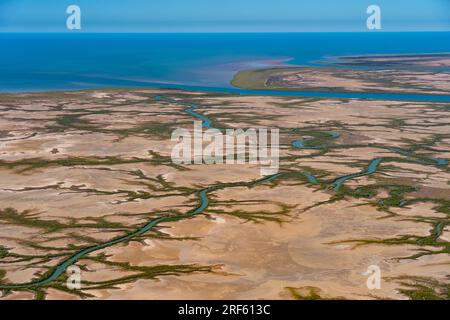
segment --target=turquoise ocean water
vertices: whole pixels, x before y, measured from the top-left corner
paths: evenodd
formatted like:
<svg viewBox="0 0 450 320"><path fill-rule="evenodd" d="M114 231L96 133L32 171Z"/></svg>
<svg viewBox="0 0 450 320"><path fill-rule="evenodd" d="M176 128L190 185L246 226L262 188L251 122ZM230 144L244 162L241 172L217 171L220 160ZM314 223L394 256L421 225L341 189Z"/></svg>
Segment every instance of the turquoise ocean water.
<svg viewBox="0 0 450 320"><path fill-rule="evenodd" d="M329 33L215 34L100 34L78 33L33 34L7 33L0 34L0 92L6 92L90 89L105 87L142 86L179 88L239 92L231 88L230 81L234 73L243 69L283 64L302 65L317 65L334 57L348 55L381 54L450 53L450 32L408 33L367 33ZM293 93L278 93L286 96Z"/></svg>

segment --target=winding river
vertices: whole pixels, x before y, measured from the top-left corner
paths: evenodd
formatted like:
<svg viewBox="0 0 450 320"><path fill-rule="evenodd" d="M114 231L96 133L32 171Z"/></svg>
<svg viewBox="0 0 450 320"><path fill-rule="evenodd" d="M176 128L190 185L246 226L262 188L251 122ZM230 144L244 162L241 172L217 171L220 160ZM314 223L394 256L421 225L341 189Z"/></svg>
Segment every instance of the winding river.
<svg viewBox="0 0 450 320"><path fill-rule="evenodd" d="M335 179L332 184L334 185L333 191L337 192L342 185L342 184L348 180L365 176L369 175L375 172L382 161L384 159L380 158L376 158L378 159L373 159L369 164L367 169L358 173L348 175Z"/></svg>
<svg viewBox="0 0 450 320"><path fill-rule="evenodd" d="M196 193L201 203L194 209L185 214L174 216L165 216L152 219L141 227L132 232L125 235L97 245L86 248L75 253L52 269L52 271L38 280L20 284L0 284L0 289L24 289L44 286L57 279L64 273L67 268L75 263L85 256L96 251L124 242L131 240L142 235L157 226L163 222L169 222L189 219L204 212L208 208L209 202L208 193L214 191L231 187L245 186L249 187L279 178L283 174L279 173L278 174L267 176L257 180L249 182L240 182L214 185L200 190Z"/></svg>
<svg viewBox="0 0 450 320"><path fill-rule="evenodd" d="M91 253L120 243L129 241L144 234L163 222L177 221L191 218L202 213L207 209L209 202L208 193L214 191L231 187L242 186L246 186L250 187L256 185L271 181L280 177L281 173L267 176L257 180L249 182L241 182L220 184L208 187L200 190L196 193L200 201L199 206L185 214L181 215L160 217L152 219L141 227L132 232L125 235L100 244L83 249L75 253L60 263L40 279L26 283L16 284L0 284L0 290L15 289L22 289L39 287L44 286L58 279L65 271L68 267L74 264L82 258ZM191 105L183 111L201 120L204 128L211 128L211 121L206 117L193 111L201 107L197 105ZM177 103L179 102L175 100L166 98L157 95L156 100L164 100Z"/></svg>

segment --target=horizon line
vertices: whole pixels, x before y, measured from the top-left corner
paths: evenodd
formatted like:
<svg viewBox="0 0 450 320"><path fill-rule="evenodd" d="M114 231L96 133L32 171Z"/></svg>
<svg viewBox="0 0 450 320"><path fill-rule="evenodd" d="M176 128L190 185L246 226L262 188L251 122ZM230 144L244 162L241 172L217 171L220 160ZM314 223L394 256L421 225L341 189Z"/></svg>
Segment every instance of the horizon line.
<svg viewBox="0 0 450 320"><path fill-rule="evenodd" d="M450 29L446 30L384 30L344 31L208 31L138 31L90 31L76 30L54 31L4 31L0 30L0 34L75 34L284 34L307 33L370 33L374 34L379 33L433 33L440 32L445 33L450 32Z"/></svg>

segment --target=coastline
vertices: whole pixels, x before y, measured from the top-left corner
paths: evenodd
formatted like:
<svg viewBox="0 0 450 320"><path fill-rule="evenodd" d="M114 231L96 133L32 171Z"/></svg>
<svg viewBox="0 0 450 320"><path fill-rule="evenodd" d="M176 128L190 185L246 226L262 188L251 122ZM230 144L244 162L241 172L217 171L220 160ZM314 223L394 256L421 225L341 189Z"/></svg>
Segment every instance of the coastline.
<svg viewBox="0 0 450 320"><path fill-rule="evenodd" d="M450 33L374 33L369 34L347 33L318 33L246 34L110 34L2 34L0 37L9 44L0 54L0 59L9 63L0 67L3 78L0 82L0 90L5 92L63 90L115 87L159 87L166 88L170 86L189 90L188 86L199 88L214 87L220 89L233 89L230 84L235 72L241 70L271 66L280 64L298 66L320 67L327 62L328 57L353 56L414 52L419 54L450 52L449 38ZM22 53L33 49L34 56L30 59ZM392 44L388 49L382 45L386 41ZM68 46L76 48L72 51L62 50ZM98 44L94 50L87 50L94 44ZM126 48L125 52L116 48Z"/></svg>
<svg viewBox="0 0 450 320"><path fill-rule="evenodd" d="M397 94L399 99L403 95L415 95L419 94L430 98L439 97L443 99L450 94L450 86L445 84L450 83L450 72L436 71L435 67L438 65L444 68L450 68L450 54L442 53L440 54L410 54L349 56L335 57L333 61L321 62L326 67L296 66L281 66L266 68L255 68L237 72L231 81L232 85L239 88L250 90L266 90L296 92L316 92L349 93L357 95L363 94ZM401 83L398 79L403 79Z"/></svg>
<svg viewBox="0 0 450 320"><path fill-rule="evenodd" d="M363 92L341 91L334 91L330 90L326 91L308 91L284 89L276 90L272 90L267 88L263 89L229 88L206 87L196 86L174 85L162 85L156 84L153 86L147 84L142 86L110 87L104 87L84 89L39 90L34 91L0 92L0 96L15 95L38 94L63 94L66 92L83 92L109 90L129 90L144 89L167 90L190 92L210 93L218 95L243 96L281 97L300 98L333 99L350 99L392 101L421 102L450 102L450 95L414 94Z"/></svg>
<svg viewBox="0 0 450 320"><path fill-rule="evenodd" d="M15 95L36 93L53 94L64 92L70 92L104 90L119 90L150 89L207 92L214 94L285 97L297 97L377 100L450 102L450 85L447 91L443 90L432 92L427 89L408 88L406 84L397 90L388 83L380 82L367 88L359 89L350 83L340 86L334 81L326 79L326 76L333 78L336 73L339 77L346 73L351 75L345 79L353 81L366 73L379 72L389 59L393 60L410 58L414 59L414 63L433 63L434 59L443 59L450 69L450 53L443 52L441 53L399 54L375 54L327 57L317 62L321 66L288 64L294 58L273 58L250 60L225 64L222 69L233 74L229 87L214 85L207 86L165 82L135 80L123 78L125 85L98 85L94 88L75 88L71 87L54 89L49 90L42 88L5 91L0 91L0 95ZM300 74L307 72L312 73L324 73L324 81L332 83L327 86L305 84L305 86L290 86L280 81L273 81L269 83L274 77L283 80L279 75L286 73L292 74L296 72ZM394 69L418 74L417 68L413 66L413 70L404 70L402 61L402 66ZM369 68L362 71L360 67ZM371 59L375 59L376 63L372 63ZM358 61L352 65L352 61ZM448 74L450 79L450 73L440 73ZM362 79L366 81L371 79ZM354 77L351 73L355 73Z"/></svg>

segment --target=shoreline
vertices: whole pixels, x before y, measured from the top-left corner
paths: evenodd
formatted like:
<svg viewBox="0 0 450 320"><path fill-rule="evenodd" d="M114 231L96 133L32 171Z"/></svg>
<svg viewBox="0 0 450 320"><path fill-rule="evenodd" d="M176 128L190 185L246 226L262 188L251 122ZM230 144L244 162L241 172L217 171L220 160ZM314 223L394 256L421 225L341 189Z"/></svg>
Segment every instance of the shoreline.
<svg viewBox="0 0 450 320"><path fill-rule="evenodd" d="M36 88L5 91L0 90L0 96L27 94L56 94L66 92L85 92L103 90L128 90L145 89L205 92L217 94L285 97L299 97L333 99L351 99L435 102L450 102L450 90L441 90L431 94L429 90L420 89L410 92L415 89L408 87L408 83L398 90L393 90L389 84L384 88L385 83L381 81L379 86L370 86L370 90L357 88L351 82L344 86L340 86L335 82L325 87L317 86L311 86L307 81L304 87L299 86L293 87L283 83L274 85L267 83L274 77L281 73L303 72L328 73L335 73L339 75L345 73L355 73L354 79L361 81L368 81L356 73L367 73L383 71L384 67L389 72L392 67L396 71L414 74L433 69L429 68L420 69L413 63L434 63L434 59L441 59L450 66L450 52L436 53L379 54L352 55L329 57L325 57L316 64L306 65L288 64L293 58L256 59L232 64L233 66L242 65L234 70L233 76L229 81L230 86L209 86L175 83L129 80L130 85L111 86L107 85L96 87L76 88L70 87L58 89L46 88ZM403 60L397 65L398 59L402 59L406 59L406 66ZM406 69L408 63L411 63L410 69ZM343 79L348 80L349 78L346 74ZM445 71L441 74L450 74Z"/></svg>
<svg viewBox="0 0 450 320"><path fill-rule="evenodd" d="M232 96L262 96L281 97L304 98L331 99L351 99L370 100L393 101L418 102L442 102L440 103L450 102L450 94L446 95L428 94L400 93L368 92L336 91L307 91L283 89L279 90L263 89L228 88L210 87L187 86L181 85L167 85L155 86L148 85L144 86L116 87L89 88L85 89L38 90L34 91L6 92L0 92L0 97L4 96L13 95L48 94L63 94L69 92L107 91L148 89L161 90L167 90L193 92L201 92L217 94L226 94Z"/></svg>

